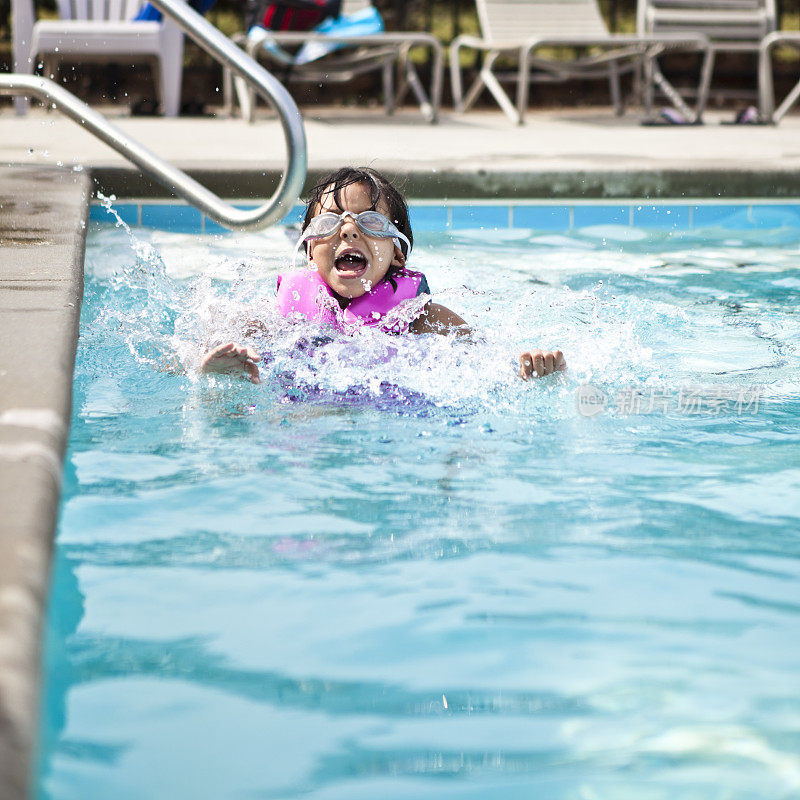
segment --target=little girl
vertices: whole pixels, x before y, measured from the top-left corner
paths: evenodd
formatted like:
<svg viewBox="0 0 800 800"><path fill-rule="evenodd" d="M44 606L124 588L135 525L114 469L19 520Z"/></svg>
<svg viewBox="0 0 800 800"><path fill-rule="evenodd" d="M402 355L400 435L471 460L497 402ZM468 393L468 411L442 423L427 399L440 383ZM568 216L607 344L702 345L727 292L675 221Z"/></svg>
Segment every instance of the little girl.
<svg viewBox="0 0 800 800"><path fill-rule="evenodd" d="M384 177L370 168L343 168L329 176L313 190L307 204L301 235L295 254L302 250L308 262L307 268L278 277L277 308L284 317L311 320L333 325L364 324L395 333L435 333L465 335L470 333L468 325L459 315L439 304L427 301L410 321L401 314L392 313L405 301L430 292L425 276L404 266L414 243L406 203L398 190ZM257 383L259 355L250 347L230 342L213 348L203 359L200 370L207 372L241 373ZM560 350L550 351L534 350L521 353L519 376L526 380L534 375L541 376L565 369L565 360Z"/></svg>

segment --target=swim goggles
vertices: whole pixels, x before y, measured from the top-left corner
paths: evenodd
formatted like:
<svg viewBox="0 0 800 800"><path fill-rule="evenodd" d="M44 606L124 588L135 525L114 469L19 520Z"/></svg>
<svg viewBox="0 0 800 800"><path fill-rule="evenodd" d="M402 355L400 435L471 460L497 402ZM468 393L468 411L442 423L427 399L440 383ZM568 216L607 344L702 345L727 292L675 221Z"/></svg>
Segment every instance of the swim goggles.
<svg viewBox="0 0 800 800"><path fill-rule="evenodd" d="M368 210L357 214L347 211L340 214L329 212L322 213L312 219L301 235L296 247L294 257L295 262L299 252L308 240L329 237L340 229L346 217L352 219L360 230L368 236L379 238L394 238L399 248L399 240L404 241L410 253L411 244L408 238L385 216L379 212L372 210Z"/></svg>

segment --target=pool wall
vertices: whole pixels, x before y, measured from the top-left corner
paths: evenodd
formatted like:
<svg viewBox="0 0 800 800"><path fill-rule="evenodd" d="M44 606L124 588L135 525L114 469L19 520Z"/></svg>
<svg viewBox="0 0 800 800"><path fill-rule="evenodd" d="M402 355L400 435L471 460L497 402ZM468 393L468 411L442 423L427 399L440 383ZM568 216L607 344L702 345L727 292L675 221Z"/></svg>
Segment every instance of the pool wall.
<svg viewBox="0 0 800 800"><path fill-rule="evenodd" d="M42 630L48 590L51 554L59 497L63 457L69 428L73 369L83 288L83 263L91 181L85 173L46 167L0 167L0 798L12 800L29 796L33 749L36 737Z"/></svg>
<svg viewBox="0 0 800 800"><path fill-rule="evenodd" d="M410 200L411 216L414 232L527 228L543 232L567 232L601 226L635 227L676 233L714 229L744 230L757 228L800 227L800 201L743 199L703 201L702 205L695 200L659 200L623 199L603 201L565 200L561 202L527 200L507 201L489 201L477 198L469 202ZM117 201L113 205L114 216L101 204L92 204L89 220L96 222L114 222L117 216L129 226L202 234L226 233L225 229L191 206L143 199ZM284 223L301 223L305 207L294 206L284 219ZM238 208L255 209L257 204L236 203Z"/></svg>

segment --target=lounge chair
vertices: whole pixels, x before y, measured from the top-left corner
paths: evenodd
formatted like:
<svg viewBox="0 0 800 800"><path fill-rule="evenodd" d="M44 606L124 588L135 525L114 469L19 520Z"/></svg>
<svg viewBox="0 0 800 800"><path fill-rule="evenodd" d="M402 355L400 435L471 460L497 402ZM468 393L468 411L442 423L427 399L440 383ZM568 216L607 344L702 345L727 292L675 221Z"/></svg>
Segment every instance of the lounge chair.
<svg viewBox="0 0 800 800"><path fill-rule="evenodd" d="M641 58L650 59L669 49L686 49L707 50L707 40L702 34L630 35L610 35L596 0L476 0L482 36L463 35L456 38L449 49L454 100L457 110L465 111L474 104L484 88L489 90L504 112L515 122L522 123L528 103L530 81L562 81L574 78L609 78L611 95L617 114L625 112L618 81L621 69L632 69ZM462 89L460 54L465 47L486 53L479 75L465 95ZM534 57L535 51L544 48L576 48L599 51L595 54L568 59ZM688 118L694 120L697 116L660 73L656 78L675 106ZM495 72L493 66L502 57L518 60L518 70L503 75ZM517 81L517 101L515 107L501 85L501 77Z"/></svg>
<svg viewBox="0 0 800 800"><path fill-rule="evenodd" d="M261 57L277 76L283 75L286 82L343 83L365 73L382 71L383 91L387 114L391 114L410 89L415 96L426 119L434 123L438 116L444 67L444 53L440 42L430 34L419 32L384 32L365 35L307 32L271 32L259 40L242 35L234 38L254 58ZM316 60L287 64L286 58L276 53L275 45L280 48L302 45L307 47L318 43L322 45L338 45L335 51ZM426 92L409 55L414 47L428 48L433 55L430 93ZM235 80L236 95L244 118L251 123L255 118L254 94L239 80ZM369 0L342 0L342 15L353 15L371 7ZM226 72L224 79L226 106L232 111L231 77ZM400 66L402 82L396 91L394 85L395 64Z"/></svg>
<svg viewBox="0 0 800 800"><path fill-rule="evenodd" d="M776 110L772 74L772 52L775 47L788 45L800 50L800 31L776 31L765 37L761 42L759 54L759 85L760 105L759 109L761 120L777 124L785 115L800 99L800 79L795 85Z"/></svg>
<svg viewBox="0 0 800 800"><path fill-rule="evenodd" d="M183 61L183 33L172 20L159 21L133 21L134 17L142 4L141 0L105 0L99 3L92 0L58 0L59 20L36 20L32 0L12 0L14 72L32 74L40 59L46 75L56 75L61 61L92 62L117 62L146 61L151 62L155 75L155 81L164 115L175 116L179 110ZM28 107L28 98L16 98L15 103L17 114L24 114Z"/></svg>
<svg viewBox="0 0 800 800"><path fill-rule="evenodd" d="M708 102L715 55L720 52L759 52L761 41L777 27L776 0L638 0L637 13L637 31L644 35L676 34L692 32L706 35L710 43L710 61L705 70L698 92L697 106L701 114ZM649 108L652 104L654 91L654 80L661 72L656 62L650 62L645 71L645 105ZM761 97L760 106L765 102Z"/></svg>

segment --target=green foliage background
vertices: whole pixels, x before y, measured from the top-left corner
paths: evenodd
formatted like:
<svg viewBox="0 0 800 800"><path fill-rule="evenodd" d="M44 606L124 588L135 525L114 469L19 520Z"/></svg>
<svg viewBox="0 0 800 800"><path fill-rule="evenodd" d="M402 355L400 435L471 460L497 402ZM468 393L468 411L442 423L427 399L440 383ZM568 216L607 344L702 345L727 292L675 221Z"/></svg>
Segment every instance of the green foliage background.
<svg viewBox="0 0 800 800"><path fill-rule="evenodd" d="M390 29L418 29L431 30L445 41L452 40L455 28L462 32L477 32L477 21L473 0L374 0L375 4L381 11ZM609 22L615 22L618 29L627 30L633 23L636 0L599 0ZM219 0L211 17L219 17L225 26L241 30L241 22L237 27L236 22L243 17L244 0ZM0 0L0 40L10 41L10 12L11 0ZM55 13L55 0L36 0L37 8L44 12ZM800 6L800 0L795 0L795 4Z"/></svg>
<svg viewBox="0 0 800 800"><path fill-rule="evenodd" d="M478 28L474 0L373 0L383 15L389 29L430 30L446 42L451 40L457 33L476 32ZM611 29L619 32L632 31L635 27L636 0L600 0L601 7ZM209 15L227 34L240 30L244 9L244 0L220 0ZM778 0L780 27L787 29L797 29L800 25L800 0ZM10 22L11 0L0 0L0 42L10 42ZM55 14L55 0L36 0L37 7L43 13Z"/></svg>

